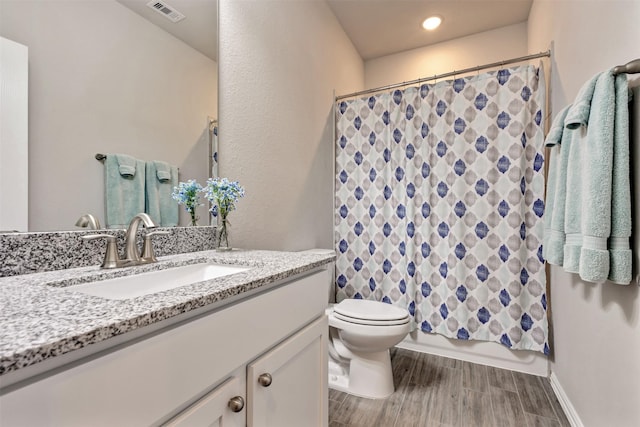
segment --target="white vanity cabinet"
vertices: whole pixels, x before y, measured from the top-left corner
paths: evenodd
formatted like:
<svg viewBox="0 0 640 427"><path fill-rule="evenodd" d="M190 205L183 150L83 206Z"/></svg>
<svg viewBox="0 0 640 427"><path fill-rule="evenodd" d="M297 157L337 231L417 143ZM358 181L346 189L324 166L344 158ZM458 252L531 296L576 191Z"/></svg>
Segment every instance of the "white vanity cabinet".
<svg viewBox="0 0 640 427"><path fill-rule="evenodd" d="M91 356L35 378L4 389L0 399L0 425L4 427L45 425L50 426L142 426L167 424L177 426L218 426L327 427L327 353L326 287L329 280L329 271L323 268L222 307L183 321L141 338ZM231 403L238 412L233 411L228 402L239 396L245 403L238 411L238 399ZM265 374L270 374L270 384L266 385Z"/></svg>
<svg viewBox="0 0 640 427"><path fill-rule="evenodd" d="M245 426L245 403L246 399L245 394L245 384L243 375L233 376L185 410L165 425L168 427L193 427L197 426L218 427L241 427Z"/></svg>
<svg viewBox="0 0 640 427"><path fill-rule="evenodd" d="M246 425L250 427L299 427L326 426L328 422L327 404L328 400L326 383L327 377L326 318L322 317L287 339L252 362L246 368L241 368L226 381L167 423L165 427L237 427Z"/></svg>
<svg viewBox="0 0 640 427"><path fill-rule="evenodd" d="M327 321L325 315L292 337L249 364L247 371L247 427L277 427L328 426L327 356Z"/></svg>

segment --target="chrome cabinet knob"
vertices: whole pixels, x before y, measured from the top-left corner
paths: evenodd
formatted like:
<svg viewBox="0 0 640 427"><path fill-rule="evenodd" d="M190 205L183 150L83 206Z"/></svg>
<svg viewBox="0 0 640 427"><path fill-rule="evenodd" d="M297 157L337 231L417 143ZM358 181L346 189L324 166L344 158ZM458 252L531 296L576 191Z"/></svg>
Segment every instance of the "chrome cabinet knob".
<svg viewBox="0 0 640 427"><path fill-rule="evenodd" d="M258 378L258 383L264 387L266 387L270 386L272 382L272 378L271 374L267 373L262 373Z"/></svg>
<svg viewBox="0 0 640 427"><path fill-rule="evenodd" d="M245 403L244 399L240 396L236 396L232 398L231 398L228 403L228 407L234 412L239 412L243 410Z"/></svg>

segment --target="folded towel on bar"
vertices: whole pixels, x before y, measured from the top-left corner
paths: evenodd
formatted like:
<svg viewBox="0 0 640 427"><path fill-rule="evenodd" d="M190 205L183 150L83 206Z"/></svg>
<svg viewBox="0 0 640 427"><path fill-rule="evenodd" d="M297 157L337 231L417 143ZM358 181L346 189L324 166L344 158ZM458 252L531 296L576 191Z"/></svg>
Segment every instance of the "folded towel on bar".
<svg viewBox="0 0 640 427"><path fill-rule="evenodd" d="M558 114L550 131L546 142L551 151L546 210L543 254L550 263L560 265L568 272L579 273L582 280L597 283L609 280L618 284L629 284L632 278L632 255L629 242L632 228L631 210L628 90L627 75L614 76L611 70L594 76L581 89L573 105ZM563 255L559 255L559 245L564 241ZM564 129L557 128L564 114Z"/></svg>
<svg viewBox="0 0 640 427"><path fill-rule="evenodd" d="M145 211L145 163L130 156L119 154L108 154L105 160L105 196L106 224L107 228L126 228L131 219L137 214Z"/></svg>
<svg viewBox="0 0 640 427"><path fill-rule="evenodd" d="M115 154L119 167L118 168L120 174L125 177L129 176L131 177L135 176L136 168L136 159L128 155L120 154Z"/></svg>
<svg viewBox="0 0 640 427"><path fill-rule="evenodd" d="M587 135L585 140L581 141L583 145L583 160L580 168L574 168L582 179L582 205L581 228L583 239L581 250L579 273L583 280L591 282L601 282L607 279L610 264L609 253L607 249L607 240L611 231L612 184L614 119L615 111L615 90L614 77L611 72L604 72L598 77L592 98L591 107L587 128Z"/></svg>
<svg viewBox="0 0 640 427"><path fill-rule="evenodd" d="M155 166L157 178L160 182L165 182L171 180L171 167L168 163L161 161L153 161L153 165Z"/></svg>
<svg viewBox="0 0 640 427"><path fill-rule="evenodd" d="M565 132L565 119L570 108L569 105L559 112L554 120L546 139L545 144L550 150L549 171L547 181L547 199L544 219L545 227L543 242L543 257L551 264L562 266L564 257L565 231L564 225L566 196L567 167L571 136L571 132Z"/></svg>
<svg viewBox="0 0 640 427"><path fill-rule="evenodd" d="M627 75L623 73L615 76L615 104L613 142L613 167L611 213L611 230L608 243L610 259L609 280L617 284L629 284L632 279L632 252L630 248L630 240L632 229L631 203L630 162L629 131L629 92Z"/></svg>
<svg viewBox="0 0 640 427"><path fill-rule="evenodd" d="M564 226L566 237L563 256L563 266L566 271L574 273L579 273L580 256L582 243L581 227L583 210L583 202L582 185L583 177L581 173L583 157L586 144L587 128L589 121L591 104L597 80L602 73L598 73L583 85L565 119L565 131L569 131L571 140L568 153L567 166L566 195Z"/></svg>
<svg viewBox="0 0 640 427"><path fill-rule="evenodd" d="M178 185L178 168L162 161L148 161L146 164L146 196L145 200L146 204L145 212L149 214L153 221L164 227L177 226L179 218L179 208L177 203L172 197L173 188Z"/></svg>

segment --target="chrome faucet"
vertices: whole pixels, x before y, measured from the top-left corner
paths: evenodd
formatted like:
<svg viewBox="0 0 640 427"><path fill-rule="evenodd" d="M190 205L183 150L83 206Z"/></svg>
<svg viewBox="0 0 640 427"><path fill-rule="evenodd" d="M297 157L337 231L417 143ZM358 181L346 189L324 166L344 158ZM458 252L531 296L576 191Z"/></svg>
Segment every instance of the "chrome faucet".
<svg viewBox="0 0 640 427"><path fill-rule="evenodd" d="M123 260L119 258L116 243L116 237L109 234L96 234L81 236L84 240L107 239L107 247L101 268L115 268L132 266L155 262L157 261L153 252L153 248L151 238L157 235L166 235L170 233L166 231L161 231L147 232L144 237L144 244L142 250L142 256L138 250L136 243L137 232L142 224L149 229L158 227L146 213L138 213L131 221L125 233L125 251Z"/></svg>
<svg viewBox="0 0 640 427"><path fill-rule="evenodd" d="M75 226L97 230L101 228L101 226L100 221L91 214L84 214L76 221Z"/></svg>
<svg viewBox="0 0 640 427"><path fill-rule="evenodd" d="M137 248L136 241L137 232L142 223L147 229L156 228L157 226L149 216L147 213L138 213L130 222L125 235L125 252L123 261L128 262L132 265L143 263L143 261Z"/></svg>

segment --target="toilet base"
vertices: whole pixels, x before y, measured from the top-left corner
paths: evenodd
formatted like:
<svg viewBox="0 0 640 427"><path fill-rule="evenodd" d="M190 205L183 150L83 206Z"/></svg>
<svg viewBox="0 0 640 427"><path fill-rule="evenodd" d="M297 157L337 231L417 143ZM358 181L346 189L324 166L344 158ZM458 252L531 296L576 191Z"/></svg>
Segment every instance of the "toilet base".
<svg viewBox="0 0 640 427"><path fill-rule="evenodd" d="M358 353L357 356L350 360L348 365L334 361L330 357L329 364L329 387L336 390L341 391L360 397L375 399L382 399L388 397L395 391L391 366L389 350L370 353Z"/></svg>

